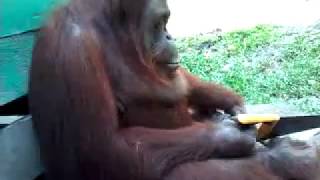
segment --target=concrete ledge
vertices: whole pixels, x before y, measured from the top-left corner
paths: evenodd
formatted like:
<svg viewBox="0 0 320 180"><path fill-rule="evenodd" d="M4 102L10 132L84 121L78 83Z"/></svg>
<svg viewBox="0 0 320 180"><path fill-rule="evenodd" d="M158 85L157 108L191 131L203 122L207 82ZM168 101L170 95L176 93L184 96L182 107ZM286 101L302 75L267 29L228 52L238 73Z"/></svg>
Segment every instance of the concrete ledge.
<svg viewBox="0 0 320 180"><path fill-rule="evenodd" d="M297 116L306 115L306 113L300 111L299 108L296 107L292 105L289 105L285 103L278 103L276 104L264 104L252 105L248 105L246 106L248 113L258 113L256 114L263 113L273 113L278 114L281 116Z"/></svg>
<svg viewBox="0 0 320 180"><path fill-rule="evenodd" d="M43 169L41 165L40 156L38 145L33 131L31 118L32 117L28 116L23 118L0 130L0 180L32 180L38 176L42 171Z"/></svg>

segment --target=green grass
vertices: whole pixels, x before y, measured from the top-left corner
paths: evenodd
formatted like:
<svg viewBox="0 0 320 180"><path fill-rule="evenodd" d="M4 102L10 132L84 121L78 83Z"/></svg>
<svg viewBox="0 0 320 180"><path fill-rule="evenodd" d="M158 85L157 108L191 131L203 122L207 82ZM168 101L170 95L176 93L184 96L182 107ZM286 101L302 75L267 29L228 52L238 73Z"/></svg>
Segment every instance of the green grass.
<svg viewBox="0 0 320 180"><path fill-rule="evenodd" d="M177 44L182 62L183 66L206 81L214 81L218 83L223 84L234 89L245 97L248 103L252 104L267 103L272 103L280 101L284 101L299 106L303 111L314 113L320 113L320 30L316 29L296 29L292 28L263 25L259 25L251 29L244 30L226 33L213 33L178 39Z"/></svg>

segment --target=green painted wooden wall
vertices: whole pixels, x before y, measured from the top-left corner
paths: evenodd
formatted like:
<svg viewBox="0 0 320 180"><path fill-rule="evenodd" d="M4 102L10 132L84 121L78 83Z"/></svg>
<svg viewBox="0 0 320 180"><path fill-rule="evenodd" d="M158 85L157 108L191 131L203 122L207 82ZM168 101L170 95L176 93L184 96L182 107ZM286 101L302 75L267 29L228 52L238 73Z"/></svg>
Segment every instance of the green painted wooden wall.
<svg viewBox="0 0 320 180"><path fill-rule="evenodd" d="M0 105L10 101L20 96L25 93L26 93L27 89L28 71L30 65L31 55L32 48L34 39L34 33L25 33L21 35L12 36L0 39Z"/></svg>
<svg viewBox="0 0 320 180"><path fill-rule="evenodd" d="M61 4L65 0L0 0L0 37L9 36L14 34L18 34L24 32L38 28L46 17L57 4Z"/></svg>
<svg viewBox="0 0 320 180"><path fill-rule="evenodd" d="M30 65L31 55L35 33L29 31L38 29L52 11L54 7L61 4L67 0L0 0L0 105L4 104L14 99L27 92L28 70Z"/></svg>

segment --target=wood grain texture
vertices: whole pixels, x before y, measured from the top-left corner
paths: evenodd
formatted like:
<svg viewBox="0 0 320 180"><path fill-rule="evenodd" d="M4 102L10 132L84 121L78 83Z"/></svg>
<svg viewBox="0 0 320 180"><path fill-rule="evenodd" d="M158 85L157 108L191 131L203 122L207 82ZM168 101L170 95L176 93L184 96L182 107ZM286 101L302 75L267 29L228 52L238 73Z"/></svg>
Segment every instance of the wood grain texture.
<svg viewBox="0 0 320 180"><path fill-rule="evenodd" d="M8 102L18 97L27 92L27 87L28 71L30 66L32 49L34 38L34 32L29 32L31 33L26 33L19 35L0 39L0 105Z"/></svg>
<svg viewBox="0 0 320 180"><path fill-rule="evenodd" d="M51 10L58 5L62 4L67 0L0 0L0 37L4 37L32 30L38 28L46 18L48 14L50 14Z"/></svg>

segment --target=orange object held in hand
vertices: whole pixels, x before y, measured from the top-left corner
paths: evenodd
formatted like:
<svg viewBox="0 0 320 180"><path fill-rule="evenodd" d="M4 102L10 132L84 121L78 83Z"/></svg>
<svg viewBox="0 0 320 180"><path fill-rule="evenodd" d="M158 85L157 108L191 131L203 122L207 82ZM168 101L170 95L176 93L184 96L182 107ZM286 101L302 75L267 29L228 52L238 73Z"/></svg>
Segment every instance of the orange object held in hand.
<svg viewBox="0 0 320 180"><path fill-rule="evenodd" d="M258 127L257 132L258 130L257 139L263 139L268 137L271 133L275 125L279 122L280 118L281 117L277 114L239 114L236 118L239 122L240 123L244 125L261 124L261 125Z"/></svg>
<svg viewBox="0 0 320 180"><path fill-rule="evenodd" d="M265 123L271 123L276 122L280 120L280 116L277 114L240 114L235 118L242 124L248 124L248 125L252 124Z"/></svg>

